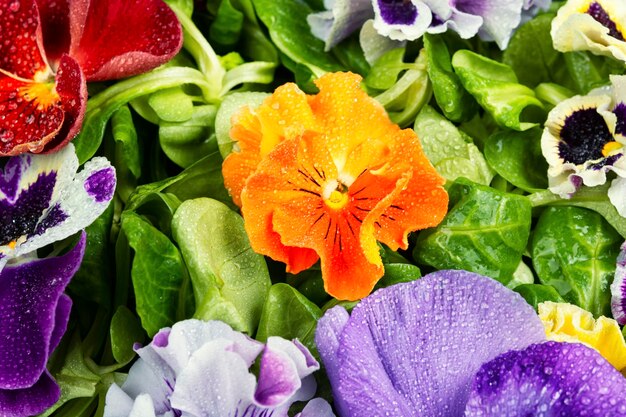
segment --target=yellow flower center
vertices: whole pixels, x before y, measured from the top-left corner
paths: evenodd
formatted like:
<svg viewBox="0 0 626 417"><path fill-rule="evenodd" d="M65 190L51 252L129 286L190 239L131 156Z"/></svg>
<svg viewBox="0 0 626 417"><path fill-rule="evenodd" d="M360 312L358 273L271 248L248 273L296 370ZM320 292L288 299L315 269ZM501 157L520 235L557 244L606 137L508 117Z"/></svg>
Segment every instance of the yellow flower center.
<svg viewBox="0 0 626 417"><path fill-rule="evenodd" d="M46 110L50 107L57 104L61 100L53 84L45 83L33 83L20 89L19 94L28 102L34 102L38 110Z"/></svg>
<svg viewBox="0 0 626 417"><path fill-rule="evenodd" d="M604 157L608 157L611 153L622 148L623 145L621 143L614 141L610 141L612 142L607 142L604 146L602 150L602 154Z"/></svg>
<svg viewBox="0 0 626 417"><path fill-rule="evenodd" d="M323 190L322 196L327 206L334 210L339 210L346 206L349 198L347 193L348 189L346 185L341 182L336 180L333 180L326 183Z"/></svg>

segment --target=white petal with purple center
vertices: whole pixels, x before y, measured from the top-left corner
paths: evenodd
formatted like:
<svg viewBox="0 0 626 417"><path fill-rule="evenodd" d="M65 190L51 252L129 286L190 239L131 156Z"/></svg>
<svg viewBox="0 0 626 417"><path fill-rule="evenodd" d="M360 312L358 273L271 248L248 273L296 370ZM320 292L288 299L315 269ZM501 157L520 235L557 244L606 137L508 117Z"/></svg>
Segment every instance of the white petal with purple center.
<svg viewBox="0 0 626 417"><path fill-rule="evenodd" d="M82 171L77 174L78 161L71 143L57 153L42 155L32 155L26 154L11 158L5 166L4 173L0 172L0 270L11 259L28 253L54 242L65 238L88 226L105 210L113 196L116 182L114 169L105 158L97 157L86 163Z"/></svg>
<svg viewBox="0 0 626 417"><path fill-rule="evenodd" d="M373 0L374 12L375 12L374 27L381 35L386 36L394 40L415 40L421 37L432 23L432 15L431 10L425 2L417 0L403 1L405 0Z"/></svg>
<svg viewBox="0 0 626 417"><path fill-rule="evenodd" d="M456 8L460 11L473 15L480 16L483 18L483 24L479 30L479 34L483 40L495 40L500 49L505 49L513 33L514 29L518 27L521 21L524 4L524 0L456 0Z"/></svg>
<svg viewBox="0 0 626 417"><path fill-rule="evenodd" d="M611 56L622 61L626 61L626 43L622 25L626 22L626 3L620 0L569 0L559 10L552 23L551 34L555 49L562 52L586 50L598 55Z"/></svg>

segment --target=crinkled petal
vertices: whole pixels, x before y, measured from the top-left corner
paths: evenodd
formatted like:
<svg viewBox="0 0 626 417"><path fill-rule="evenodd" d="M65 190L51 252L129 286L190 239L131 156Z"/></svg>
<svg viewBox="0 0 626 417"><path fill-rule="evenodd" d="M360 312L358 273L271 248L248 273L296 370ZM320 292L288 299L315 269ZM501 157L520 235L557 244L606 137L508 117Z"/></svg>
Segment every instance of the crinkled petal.
<svg viewBox="0 0 626 417"><path fill-rule="evenodd" d="M45 155L22 155L8 161L0 182L0 219L7 219L0 222L0 251L5 257L0 260L0 267L11 257L22 255L69 236L89 225L105 210L113 196L116 182L115 170L104 157L94 158L85 164L83 170L77 174L78 160L71 144L56 153Z"/></svg>
<svg viewBox="0 0 626 417"><path fill-rule="evenodd" d="M583 345L553 342L532 345L521 351L510 351L483 365L475 378L465 413L466 417L537 416L562 416L617 417L626 415L626 379L595 351Z"/></svg>
<svg viewBox="0 0 626 417"><path fill-rule="evenodd" d="M65 288L80 265L85 247L84 233L75 247L64 256L44 259L7 267L0 272L0 334L4 334L0 348L0 390L29 388L41 377L52 348L56 347L67 324L71 304L63 293Z"/></svg>
<svg viewBox="0 0 626 417"><path fill-rule="evenodd" d="M311 28L311 32L318 38L325 41L325 50L328 51L362 26L364 22L374 16L371 0L334 0L330 10L314 13L307 16L307 22Z"/></svg>
<svg viewBox="0 0 626 417"><path fill-rule="evenodd" d="M626 368L626 343L617 322L613 319L602 316L597 319L589 312L577 306L566 303L543 302L538 305L539 316L544 324L548 340L563 342L582 343L596 350L618 370Z"/></svg>
<svg viewBox="0 0 626 417"><path fill-rule="evenodd" d="M470 38L476 35L483 24L484 20L483 17L464 12L454 7L450 16L446 19L437 20L437 16L434 16L433 23L426 31L430 33L443 33L449 29L453 30L459 34L461 38L466 39ZM435 21L440 22L442 23L435 23Z"/></svg>
<svg viewBox="0 0 626 417"><path fill-rule="evenodd" d="M456 8L460 11L473 15L481 16L483 19L483 24L479 31L479 35L486 40L495 40L500 49L505 49L512 35L514 29L520 24L524 0L460 0L456 2Z"/></svg>
<svg viewBox="0 0 626 417"><path fill-rule="evenodd" d="M611 56L619 60L626 61L626 42L624 41L623 22L626 22L626 7L622 1L618 0L570 0L561 7L552 23L551 34L555 49L562 52L587 50L597 55Z"/></svg>
<svg viewBox="0 0 626 417"><path fill-rule="evenodd" d="M432 21L432 16L431 9L423 1L417 0L411 0L407 1L401 0L372 0L375 12L374 27L381 35L386 36L394 40L415 40L422 36L430 25Z"/></svg>
<svg viewBox="0 0 626 417"><path fill-rule="evenodd" d="M208 343L196 351L191 357L187 366L182 370L178 376L175 389L171 397L171 406L189 416L204 417L213 417L236 416L235 411L243 405L251 405L256 383L254 376L248 370L248 365L244 359L236 353L228 350L228 346L233 343L224 339Z"/></svg>
<svg viewBox="0 0 626 417"><path fill-rule="evenodd" d="M328 362L328 354L336 353L330 361L329 377L336 397L341 402L341 416L460 416L468 398L472 378L483 363L510 349L518 349L533 343L545 340L543 326L532 308L518 295L491 279L464 271L440 271L428 275L419 280L382 289L365 299L355 307L350 318L341 331L337 349L337 334L323 324L316 338L324 363ZM330 322L335 330L339 330L341 320L336 318Z"/></svg>
<svg viewBox="0 0 626 417"><path fill-rule="evenodd" d="M96 0L69 0L71 42L69 54L78 61L88 81L98 81L123 78L150 70L166 62L174 56L182 46L182 30L177 18L173 11L162 0L112 0L108 1Z"/></svg>
<svg viewBox="0 0 626 417"><path fill-rule="evenodd" d="M0 32L2 36L2 42L0 42L0 70L20 78L32 80L36 74L45 75L50 73L43 51L42 38L38 7L35 0L5 0L0 3Z"/></svg>
<svg viewBox="0 0 626 417"><path fill-rule="evenodd" d="M312 358L307 355L294 343L278 337L269 337L261 357L258 383L254 397L257 404L266 407L274 407L285 404L301 386L301 380L320 368L316 361L310 362Z"/></svg>
<svg viewBox="0 0 626 417"><path fill-rule="evenodd" d="M310 401L309 401L301 413L297 414L296 417L335 417L335 415L332 411L332 409L328 403L324 399L320 398L316 398Z"/></svg>

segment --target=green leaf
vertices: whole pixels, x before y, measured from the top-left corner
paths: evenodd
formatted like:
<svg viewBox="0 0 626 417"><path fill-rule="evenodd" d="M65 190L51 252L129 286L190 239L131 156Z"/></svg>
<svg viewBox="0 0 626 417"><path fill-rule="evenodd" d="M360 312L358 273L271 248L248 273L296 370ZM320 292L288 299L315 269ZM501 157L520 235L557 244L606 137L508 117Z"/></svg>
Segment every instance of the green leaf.
<svg viewBox="0 0 626 417"><path fill-rule="evenodd" d="M396 82L400 73L407 69L407 64L405 64L403 60L406 48L396 48L387 52L378 59L374 64L364 81L367 87L380 90L385 90L391 88Z"/></svg>
<svg viewBox="0 0 626 417"><path fill-rule="evenodd" d="M586 208L594 211L600 214L622 237L626 239L626 219L620 215L615 207L610 201L608 197L608 189L611 183L608 183L593 187L582 187L569 199L562 198L548 190L535 193L528 196L534 207L547 206L573 206Z"/></svg>
<svg viewBox="0 0 626 417"><path fill-rule="evenodd" d="M541 150L541 140L542 130L537 128L522 132L508 131L501 131L489 137L484 147L485 156L491 167L501 176L515 186L529 192L534 192L546 189L548 185L547 173L548 167Z"/></svg>
<svg viewBox="0 0 626 417"><path fill-rule="evenodd" d="M525 130L537 125L537 123L527 123L520 120L522 113L528 106L543 107L542 103L536 98L533 90L523 85L518 83L516 75L510 67L506 65L477 54L468 50L460 50L453 55L452 64L464 87L495 120L500 126L520 131Z"/></svg>
<svg viewBox="0 0 626 417"><path fill-rule="evenodd" d="M559 302L566 302L564 300L553 286L540 284L523 284L514 288L514 291L517 292L537 311L539 304L546 301Z"/></svg>
<svg viewBox="0 0 626 417"><path fill-rule="evenodd" d="M305 3L298 0L252 0L259 18L269 30L270 36L276 47L293 61L306 66L316 75L321 76L326 72L341 71L341 66L329 54L324 51L324 42L314 36L311 32L306 19L313 10Z"/></svg>
<svg viewBox="0 0 626 417"><path fill-rule="evenodd" d="M231 118L241 108L246 105L252 108L257 108L269 95L268 93L256 92L243 92L239 93L233 93L226 96L219 107L215 121L215 132L220 153L224 159L232 150L234 143L230 136L231 122Z"/></svg>
<svg viewBox="0 0 626 417"><path fill-rule="evenodd" d="M194 107L192 97L186 94L181 87L174 87L160 90L150 95L148 99L148 103L155 113L162 121L171 122L183 122L192 118Z"/></svg>
<svg viewBox="0 0 626 417"><path fill-rule="evenodd" d="M108 208L89 226L85 230L87 234L87 243L84 256L79 269L70 283L68 290L75 297L81 297L88 301L99 305L106 309L111 309L111 287L113 272L111 268L112 257L110 251L110 232L113 220L113 204L110 204Z"/></svg>
<svg viewBox="0 0 626 417"><path fill-rule="evenodd" d="M136 187L138 178L141 176L141 160L137 133L131 112L126 104L114 112L111 118L112 135L115 142L114 163L116 170L117 184L116 191L124 203Z"/></svg>
<svg viewBox="0 0 626 417"><path fill-rule="evenodd" d="M564 299L591 312L596 316L610 316L610 287L616 267L616 259L623 239L600 215L589 210L575 207L550 207L543 212L535 228L532 245L533 264L541 283L554 286Z"/></svg>
<svg viewBox="0 0 626 417"><path fill-rule="evenodd" d="M257 326L264 301L271 282L264 258L252 250L244 228L243 218L225 205L215 200L201 198L184 202L175 213L172 223L173 234L181 250L191 277L197 306L195 317L207 320L215 319L224 321L238 330L253 334Z"/></svg>
<svg viewBox="0 0 626 417"><path fill-rule="evenodd" d="M588 93L591 89L605 85L609 83L609 75L614 74L623 74L625 70L623 63L610 58L597 56L585 51L579 51L577 52L569 52L564 54L565 61L573 87L578 93L584 94Z"/></svg>
<svg viewBox="0 0 626 417"><path fill-rule="evenodd" d="M521 83L533 88L543 82L558 82L568 75L562 55L553 48L551 34L551 24L554 14L542 14L524 24L516 30L503 54L503 62L511 67Z"/></svg>
<svg viewBox="0 0 626 417"><path fill-rule="evenodd" d="M223 45L234 45L238 41L243 27L244 17L243 13L236 9L232 4L230 0L221 0L217 13L209 32L211 41Z"/></svg>
<svg viewBox="0 0 626 417"><path fill-rule="evenodd" d="M489 276L505 284L512 280L527 244L530 232L531 214L531 205L526 197L504 193L488 187L479 185L460 178L449 188L450 200L453 206L445 218L436 229L423 232L419 235L413 255L419 262L430 265L438 269L463 269Z"/></svg>
<svg viewBox="0 0 626 417"><path fill-rule="evenodd" d="M462 176L480 184L489 185L493 177L493 172L487 164L483 155L473 143L466 140L464 135L450 122L429 106L425 106L420 112L416 119L414 128L422 144L425 153L429 160L440 174L450 182Z"/></svg>
<svg viewBox="0 0 626 417"><path fill-rule="evenodd" d="M179 251L166 236L139 215L127 211L122 214L122 228L135 255L132 264L131 274L136 300L136 309L143 327L151 338L162 328L170 326L177 321L184 318L181 313L186 292L187 280L182 258Z"/></svg>
<svg viewBox="0 0 626 417"><path fill-rule="evenodd" d="M455 73L452 66L450 53L443 37L428 34L424 34L423 38L428 67L427 68L428 74L432 83L434 96L438 105L449 120L459 122L471 119L478 109L478 105L476 101L464 88L459 78Z"/></svg>
<svg viewBox="0 0 626 417"><path fill-rule="evenodd" d="M144 333L140 322L133 312L124 306L119 306L112 318L110 328L111 348L114 359L120 364L127 364L134 358L135 354L133 347L135 343L144 341Z"/></svg>
<svg viewBox="0 0 626 417"><path fill-rule="evenodd" d="M263 310L256 338L261 341L266 341L269 336L279 336L289 340L297 339L301 342L312 352L314 356L319 357L315 343L315 331L318 321L322 314L320 309L290 285L279 283L270 288Z"/></svg>
<svg viewBox="0 0 626 417"><path fill-rule="evenodd" d="M386 287L400 283L410 282L421 278L421 271L417 266L406 263L391 263L384 265L384 275L376 285L376 289Z"/></svg>
<svg viewBox="0 0 626 417"><path fill-rule="evenodd" d="M185 168L195 163L212 152L217 151L217 144L214 135L214 123L217 111L217 107L213 105L201 105L193 108L192 115L188 120L179 123L171 122L161 122L159 129L159 140L162 149L169 159L181 167Z"/></svg>

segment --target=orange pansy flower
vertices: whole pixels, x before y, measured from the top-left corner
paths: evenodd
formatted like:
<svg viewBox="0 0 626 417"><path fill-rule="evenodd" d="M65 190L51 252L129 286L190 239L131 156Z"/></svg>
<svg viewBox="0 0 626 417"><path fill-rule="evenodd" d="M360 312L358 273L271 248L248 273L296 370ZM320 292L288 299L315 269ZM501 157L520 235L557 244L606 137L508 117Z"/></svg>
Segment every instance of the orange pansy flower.
<svg viewBox="0 0 626 417"><path fill-rule="evenodd" d="M316 81L320 93L309 96L290 83L280 87L256 110L245 108L233 117L232 138L238 142L238 150L227 157L223 166L225 183L234 200L242 209L246 229L254 250L286 264L288 272L297 273L308 268L320 259L326 292L339 299L356 300L368 295L384 272L377 241L384 243L394 250L407 248L409 232L437 225L447 212L448 196L442 185L446 182L435 170L425 156L416 134L410 129L401 129L391 122L383 107L360 88L360 76L350 73L330 73Z"/></svg>

